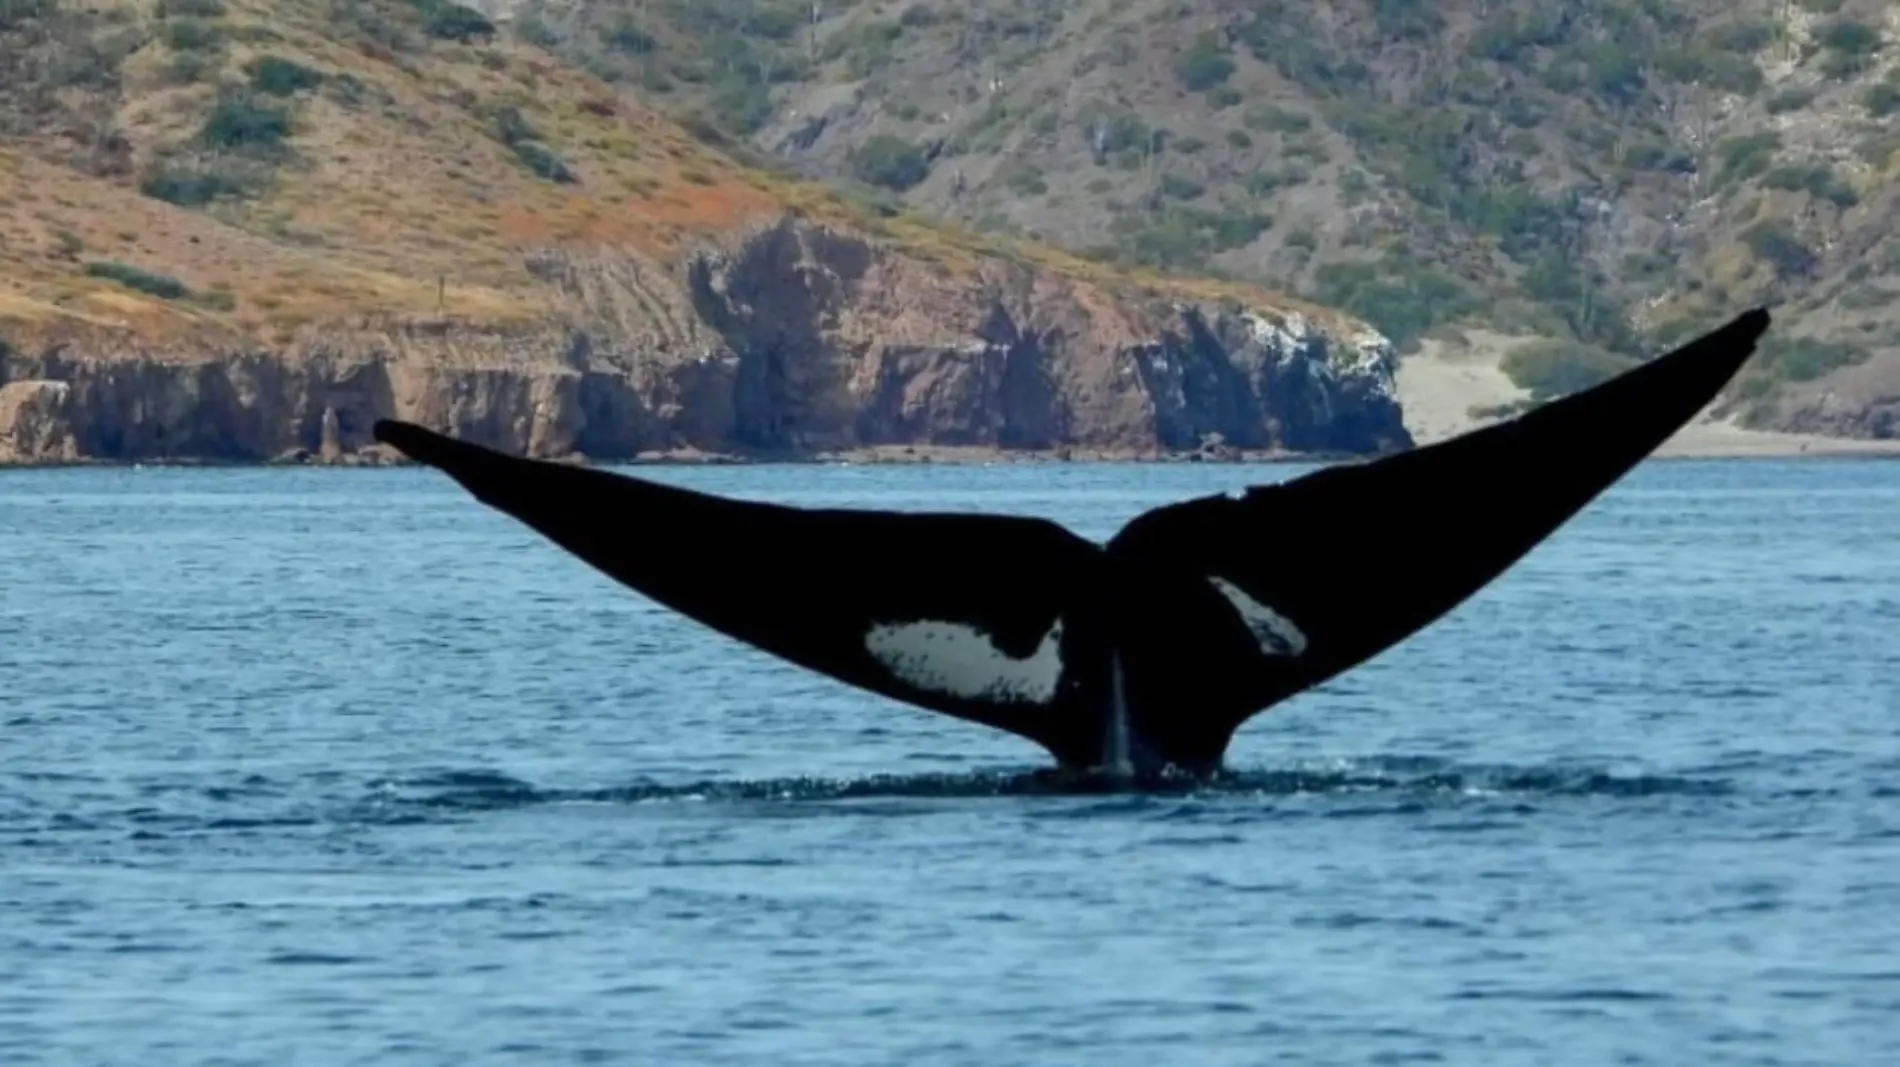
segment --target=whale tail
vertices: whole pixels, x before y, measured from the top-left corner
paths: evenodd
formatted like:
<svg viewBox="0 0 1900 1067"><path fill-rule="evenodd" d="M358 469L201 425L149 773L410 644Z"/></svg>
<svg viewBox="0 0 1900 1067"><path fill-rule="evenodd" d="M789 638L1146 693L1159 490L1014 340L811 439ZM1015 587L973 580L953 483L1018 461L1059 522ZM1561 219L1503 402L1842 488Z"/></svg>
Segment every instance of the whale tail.
<svg viewBox="0 0 1900 1067"><path fill-rule="evenodd" d="M1222 752L1236 729L1258 712L1370 659L1447 613L1494 580L1676 433L1712 401L1746 362L1771 320L1766 310L1752 310L1701 338L1597 385L1543 405L1513 419L1372 462L1331 467L1287 482L1251 489L1238 499L1214 495L1158 508L1133 519L1108 544L1109 553L1142 569L1166 568L1217 577L1296 625L1305 641L1299 655L1216 657L1185 645L1195 636L1158 620L1142 645L1174 665L1170 676L1198 685L1197 714L1170 723L1176 748L1206 753Z"/></svg>
<svg viewBox="0 0 1900 1067"><path fill-rule="evenodd" d="M1370 462L1331 467L1290 481L1156 508L1133 519L1103 547L1042 519L1006 515L801 508L728 498L586 468L512 457L395 420L376 423L375 438L449 475L481 501L529 525L577 557L642 594L738 640L862 689L1029 738L1067 764L1093 765L1101 759L1103 702L1113 696L1144 746L1182 767L1216 766L1234 731L1255 714L1380 653L1445 614L1496 578L1691 420L1734 377L1771 321L1756 309L1677 349L1603 383L1482 430ZM1117 685L1106 693L1112 647Z"/></svg>
<svg viewBox="0 0 1900 1067"><path fill-rule="evenodd" d="M402 422L383 420L373 425L375 439L449 475L483 503L510 515L615 580L705 625L791 662L888 697L1026 737L1070 763L1086 760L1091 742L1072 692L1058 692L1063 633L1058 621L1102 554L1100 547L1044 519L962 513L923 513L801 508L729 498L576 466L512 457Z"/></svg>

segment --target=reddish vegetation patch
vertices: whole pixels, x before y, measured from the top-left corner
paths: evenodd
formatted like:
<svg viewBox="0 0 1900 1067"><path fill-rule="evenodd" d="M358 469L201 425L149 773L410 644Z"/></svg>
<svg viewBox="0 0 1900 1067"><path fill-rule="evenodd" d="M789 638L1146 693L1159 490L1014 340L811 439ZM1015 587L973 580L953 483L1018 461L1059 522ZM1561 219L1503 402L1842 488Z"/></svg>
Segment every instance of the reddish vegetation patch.
<svg viewBox="0 0 1900 1067"><path fill-rule="evenodd" d="M500 208L497 226L499 234L509 241L523 243L545 243L553 230L544 214L531 208L518 205L507 205Z"/></svg>
<svg viewBox="0 0 1900 1067"><path fill-rule="evenodd" d="M579 196L569 198L560 208L551 211L524 204L510 204L500 208L497 228L500 236L510 242L529 244L572 242L625 245L651 252L669 247L684 234L725 231L761 217L770 217L782 211L782 205L768 194L744 184L728 182L705 186L682 182L652 199L632 198L608 204Z"/></svg>
<svg viewBox="0 0 1900 1067"><path fill-rule="evenodd" d="M725 230L782 210L782 205L771 196L749 185L735 182L722 182L712 185L698 185L682 181L652 202L642 204L640 208L650 220L690 227Z"/></svg>
<svg viewBox="0 0 1900 1067"><path fill-rule="evenodd" d="M664 243L656 237L654 226L647 220L638 217L636 212L644 205L642 201L635 200L604 206L591 205L568 237L589 244L631 247L650 254Z"/></svg>

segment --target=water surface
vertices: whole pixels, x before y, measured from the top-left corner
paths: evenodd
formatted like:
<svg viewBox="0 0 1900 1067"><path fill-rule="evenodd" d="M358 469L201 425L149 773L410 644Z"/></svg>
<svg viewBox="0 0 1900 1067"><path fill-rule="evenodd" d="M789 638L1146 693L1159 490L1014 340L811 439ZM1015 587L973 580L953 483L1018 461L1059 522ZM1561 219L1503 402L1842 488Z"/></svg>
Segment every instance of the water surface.
<svg viewBox="0 0 1900 1067"><path fill-rule="evenodd" d="M720 638L623 590L426 470L116 470L0 472L0 1062L32 1064L886 1064L988 1067L1077 1063L1882 1064L1900 1060L1900 464L1848 461L1649 463L1491 588L1401 648L1250 723L1235 743L1233 781L1167 796L1054 795L1029 776L1045 759L1026 742L859 693ZM730 493L799 503L1006 510L1048 515L1099 538L1150 505L1299 472L1282 466L669 467L644 474ZM1429 516L1391 515L1390 551L1412 553Z"/></svg>

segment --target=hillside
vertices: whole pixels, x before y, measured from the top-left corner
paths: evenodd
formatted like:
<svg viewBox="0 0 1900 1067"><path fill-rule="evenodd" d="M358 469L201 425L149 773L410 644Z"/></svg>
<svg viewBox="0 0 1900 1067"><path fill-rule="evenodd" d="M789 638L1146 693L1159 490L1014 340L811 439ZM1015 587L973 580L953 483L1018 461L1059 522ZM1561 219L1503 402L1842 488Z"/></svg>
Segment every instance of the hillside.
<svg viewBox="0 0 1900 1067"><path fill-rule="evenodd" d="M514 34L558 50L594 72L699 123L715 123L804 174L861 185L892 201L990 233L1041 237L1101 262L1221 271L1360 314L1404 348L1473 328L1517 339L1511 372L1540 396L1591 380L1744 305L1766 301L1781 314L1770 346L1726 405L1751 425L1869 437L1894 437L1900 390L1900 6L1880 0L1217 0L511 0L490 4Z"/></svg>
<svg viewBox="0 0 1900 1067"><path fill-rule="evenodd" d="M769 454L894 447L1078 448L1141 454L1207 446L1372 452L1409 444L1392 395L1392 348L1358 321L1243 283L1165 278L923 220L757 167L703 126L697 135L468 8L436 0L0 0L0 459L370 457L369 421L396 414L522 453L616 457L683 450Z"/></svg>

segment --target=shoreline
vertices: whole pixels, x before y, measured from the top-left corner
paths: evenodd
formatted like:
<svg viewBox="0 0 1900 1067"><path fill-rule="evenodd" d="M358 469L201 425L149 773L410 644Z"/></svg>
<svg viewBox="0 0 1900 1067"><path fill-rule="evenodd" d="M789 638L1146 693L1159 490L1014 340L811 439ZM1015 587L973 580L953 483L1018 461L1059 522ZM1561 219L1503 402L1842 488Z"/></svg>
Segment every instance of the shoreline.
<svg viewBox="0 0 1900 1067"><path fill-rule="evenodd" d="M1494 412L1521 409L1531 395L1503 371L1503 357L1528 339L1470 328L1451 338L1431 338L1423 341L1418 352L1401 357L1395 383L1407 428L1421 447L1497 422ZM1900 440L1844 437L1748 428L1729 418L1716 418L1710 409L1680 429L1645 459L1672 460L1857 458L1872 459L1900 457Z"/></svg>
<svg viewBox="0 0 1900 1067"><path fill-rule="evenodd" d="M1222 455L1188 452L1163 454L1106 450L1010 450L952 447L914 447L895 446L797 455L739 455L691 452L645 453L633 457L606 459L582 456L548 457L551 462L603 468L739 466L760 467L850 466L1149 465L1198 464L1241 466L1322 465L1370 461L1380 456L1324 452L1240 451ZM1721 421L1689 426L1645 458L1645 462L1738 460L1755 461L1820 460L1900 460L1900 440L1844 438L1747 430ZM413 461L364 452L327 460L316 457L260 460L207 457L86 458L44 461L0 461L0 472L88 469L384 469L421 466Z"/></svg>
<svg viewBox="0 0 1900 1067"><path fill-rule="evenodd" d="M1661 446L1649 459L1721 459L1792 460L1801 459L1856 459L1865 460L1900 459L1900 440L1828 437L1820 435L1745 430L1727 423L1707 423L1706 437L1702 426L1692 426Z"/></svg>
<svg viewBox="0 0 1900 1067"><path fill-rule="evenodd" d="M1166 454L1086 450L1039 450L1035 451L939 447L900 449L867 449L805 454L749 455L692 452L644 453L632 457L602 458L579 455L535 457L550 462L589 467L821 466L950 466L1138 464L1161 465L1198 463L1240 465L1315 464L1371 458L1347 453L1261 452L1215 457L1194 453ZM0 471L103 469L382 469L423 466L405 457L393 458L366 452L330 459L233 459L210 457L85 458L39 461L0 461Z"/></svg>

